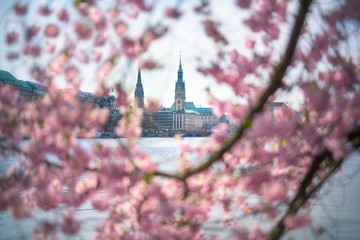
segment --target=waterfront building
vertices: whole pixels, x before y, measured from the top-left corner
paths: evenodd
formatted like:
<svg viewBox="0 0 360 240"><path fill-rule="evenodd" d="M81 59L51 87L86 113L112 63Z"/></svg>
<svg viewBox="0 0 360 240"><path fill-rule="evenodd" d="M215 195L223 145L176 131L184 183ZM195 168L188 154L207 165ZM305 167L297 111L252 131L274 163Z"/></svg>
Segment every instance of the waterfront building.
<svg viewBox="0 0 360 240"><path fill-rule="evenodd" d="M160 110L155 112L152 114L152 118L156 125L158 129L165 130L171 130L175 129L173 127L174 124L173 121L174 117L174 113L173 111L169 111L164 108L160 108Z"/></svg>
<svg viewBox="0 0 360 240"><path fill-rule="evenodd" d="M44 96L46 92L46 88L44 85L37 83L26 81L19 80L16 78L10 73L6 71L0 70L0 86L9 85L14 89L18 91L20 100L30 101L35 100Z"/></svg>
<svg viewBox="0 0 360 240"><path fill-rule="evenodd" d="M16 79L12 74L6 71L0 70L0 87L6 85L10 85L13 89L17 90L19 94L19 99L27 101L33 101L38 99L42 99L45 95L47 91L47 87L39 83L28 81L24 81ZM77 99L84 103L88 103L93 104L97 108L109 108L109 115L108 119L102 130L100 131L114 133L118 122L121 118L121 114L118 107L114 105L115 96L95 97L91 93L80 91L77 94Z"/></svg>
<svg viewBox="0 0 360 240"><path fill-rule="evenodd" d="M173 112L173 130L190 131L194 131L209 130L220 122L219 118L212 113L212 108L195 107L194 102L186 102L186 92L185 83L183 77L183 70L182 68L181 57L177 76L177 80L175 84L175 93L174 102L171 107L165 110Z"/></svg>

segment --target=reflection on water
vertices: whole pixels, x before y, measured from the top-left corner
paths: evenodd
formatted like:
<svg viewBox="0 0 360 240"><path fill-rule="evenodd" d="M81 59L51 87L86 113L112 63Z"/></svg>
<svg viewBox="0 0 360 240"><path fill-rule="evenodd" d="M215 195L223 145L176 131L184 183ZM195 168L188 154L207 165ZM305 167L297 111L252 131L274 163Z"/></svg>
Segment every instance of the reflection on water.
<svg viewBox="0 0 360 240"><path fill-rule="evenodd" d="M360 209L359 205L360 201L360 191L358 191L360 184L360 154L356 153L349 157L348 161L345 162L340 172L329 181L323 188L320 193L320 197L313 201L310 213L314 219L313 223L310 226L303 229L291 232L282 239L293 237L297 239L333 239L352 240L359 239L360 233ZM191 138L183 140L177 140L170 138L143 138L139 140L140 148L151 156L161 170L171 172L176 171L176 166L177 146L183 141L189 141L191 146L199 144L206 139L202 138ZM36 211L34 218L18 221L14 220L7 212L0 213L0 240L13 239L29 239L31 235L33 227L42 219L46 218L50 220L58 218L61 210L55 210L50 212ZM106 214L94 210L90 204L84 204L77 212L77 216L82 223L82 227L79 236L73 237L76 239L92 239L92 229L99 224ZM221 222L224 215L220 207L216 206L212 209L210 221L204 224L203 228L207 236L215 233L220 235L222 238L227 239L231 236L231 231L222 226ZM4 173L15 160L13 159L0 159L0 173ZM87 148L90 141L107 141L111 145L116 144L123 139L113 139L109 140L79 140L79 144ZM327 229L324 234L318 238L314 234L314 230L320 222ZM233 213L226 214L236 218L238 214ZM195 158L191 161L202 161ZM66 236L60 236L61 239Z"/></svg>

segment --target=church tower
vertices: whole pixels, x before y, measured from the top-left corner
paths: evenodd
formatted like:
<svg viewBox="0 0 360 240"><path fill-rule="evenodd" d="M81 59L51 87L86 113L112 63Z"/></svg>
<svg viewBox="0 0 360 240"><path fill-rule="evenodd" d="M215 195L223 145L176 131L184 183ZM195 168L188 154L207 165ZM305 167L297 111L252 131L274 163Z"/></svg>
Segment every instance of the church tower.
<svg viewBox="0 0 360 240"><path fill-rule="evenodd" d="M144 93L142 84L141 79L141 75L140 68L139 66L138 73L137 81L135 91L134 97L135 95L135 101L136 99L139 108L144 108Z"/></svg>
<svg viewBox="0 0 360 240"><path fill-rule="evenodd" d="M185 99L186 101L185 92L185 84L183 80L183 73L181 61L181 54L180 57L180 62L178 72L178 76L177 81L175 87L175 111L184 111L185 109Z"/></svg>

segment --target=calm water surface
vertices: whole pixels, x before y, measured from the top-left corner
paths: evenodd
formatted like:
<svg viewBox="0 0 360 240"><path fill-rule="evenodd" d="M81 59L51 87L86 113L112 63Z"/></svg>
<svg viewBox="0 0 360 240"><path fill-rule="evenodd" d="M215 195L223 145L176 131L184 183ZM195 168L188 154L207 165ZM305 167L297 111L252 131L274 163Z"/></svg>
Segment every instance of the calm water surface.
<svg viewBox="0 0 360 240"><path fill-rule="evenodd" d="M352 154L344 165L339 173L331 179L321 191L319 195L320 197L312 203L310 212L314 219L313 223L308 227L290 233L282 239L288 239L291 237L298 239L332 239L351 240L360 239L360 193L359 189L360 185L360 154ZM177 140L170 138L142 138L140 141L141 150L150 154L161 170L171 172L176 171L176 166L177 146L183 141L188 141L191 145L200 144L206 138L190 138L183 140ZM28 239L31 237L32 229L41 219L54 219L59 218L61 211L56 211L49 212L36 211L34 218L19 221L15 220L6 212L0 213L0 240L13 239ZM77 216L82 223L82 227L79 235L69 238L64 236L60 236L61 239L92 239L92 229L96 226L100 224L106 213L101 213L93 209L90 204L84 204L77 212ZM219 235L224 239L231 238L231 231L223 226L221 223L224 214L219 206L215 206L210 214L210 220L204 224L203 229L208 237L215 233ZM234 212L231 212L226 214L237 219L246 226L255 221L261 221L261 219L256 219L244 220ZM0 159L0 173L4 173L9 166L16 161ZM318 237L314 234L314 230L320 222L327 230L322 236ZM90 141L107 141L111 144L117 144L117 142L123 140L79 140L79 144L87 147ZM269 223L262 221L261 226L271 225ZM201 161L194 158L192 161Z"/></svg>

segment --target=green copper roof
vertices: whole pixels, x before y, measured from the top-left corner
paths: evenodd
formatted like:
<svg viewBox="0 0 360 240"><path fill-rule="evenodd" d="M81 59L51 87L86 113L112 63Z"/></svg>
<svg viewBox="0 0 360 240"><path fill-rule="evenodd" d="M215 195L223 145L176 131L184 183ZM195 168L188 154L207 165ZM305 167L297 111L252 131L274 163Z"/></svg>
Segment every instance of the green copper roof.
<svg viewBox="0 0 360 240"><path fill-rule="evenodd" d="M4 81L7 85L8 84L19 87L27 88L31 88L27 82L20 80L16 79L12 74L6 71L0 70L0 80Z"/></svg>
<svg viewBox="0 0 360 240"><path fill-rule="evenodd" d="M213 115L212 110L212 108L204 108L200 107L200 108L195 107L195 104L192 102L187 102L185 103L185 107L186 113L189 110L195 111L201 114L202 115L206 115L210 116ZM170 111L174 111L175 109L175 101L170 108L166 108L166 110Z"/></svg>

